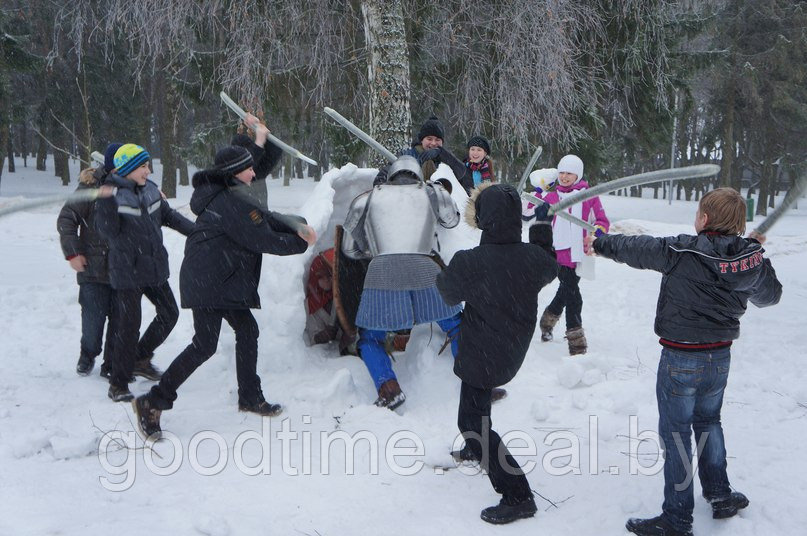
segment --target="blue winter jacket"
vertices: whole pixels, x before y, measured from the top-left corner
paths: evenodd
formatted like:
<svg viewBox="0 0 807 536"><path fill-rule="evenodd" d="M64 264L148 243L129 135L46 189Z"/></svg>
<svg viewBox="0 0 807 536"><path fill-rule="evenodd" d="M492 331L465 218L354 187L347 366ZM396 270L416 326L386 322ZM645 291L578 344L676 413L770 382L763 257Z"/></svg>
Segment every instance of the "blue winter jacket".
<svg viewBox="0 0 807 536"><path fill-rule="evenodd" d="M97 200L95 224L98 231L109 243L109 276L111 286L115 289L127 289L153 287L167 281L169 274L168 254L163 244L161 226L166 225L187 236L192 232L194 223L171 208L163 198L155 183L148 181L141 187L134 182L111 173L104 184L118 187L116 196Z"/></svg>

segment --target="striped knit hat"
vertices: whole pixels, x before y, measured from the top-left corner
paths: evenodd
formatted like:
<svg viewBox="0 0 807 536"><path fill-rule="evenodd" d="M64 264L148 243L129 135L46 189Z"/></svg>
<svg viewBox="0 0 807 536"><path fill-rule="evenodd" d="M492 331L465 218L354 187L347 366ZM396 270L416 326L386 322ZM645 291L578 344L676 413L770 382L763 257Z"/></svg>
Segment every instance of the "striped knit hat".
<svg viewBox="0 0 807 536"><path fill-rule="evenodd" d="M115 152L114 161L116 172L119 176L124 177L142 165L150 160L150 155L144 148L138 145L129 143L122 146Z"/></svg>
<svg viewBox="0 0 807 536"><path fill-rule="evenodd" d="M240 146L230 145L219 150L216 154L214 160L214 165L216 169L235 175L253 166L254 164L251 154L246 148Z"/></svg>

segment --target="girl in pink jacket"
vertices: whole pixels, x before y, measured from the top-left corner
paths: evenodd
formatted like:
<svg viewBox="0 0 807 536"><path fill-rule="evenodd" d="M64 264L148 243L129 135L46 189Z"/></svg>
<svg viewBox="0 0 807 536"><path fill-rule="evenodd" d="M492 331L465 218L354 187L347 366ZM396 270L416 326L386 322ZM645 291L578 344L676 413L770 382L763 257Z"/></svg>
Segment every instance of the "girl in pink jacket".
<svg viewBox="0 0 807 536"><path fill-rule="evenodd" d="M584 354L587 350L587 344L581 318L582 298L579 287L580 278L576 272L577 265L584 260L583 240L587 232L570 222L557 216L552 220L553 242L559 267L559 288L554 298L544 311L539 323L542 341L552 341L552 330L566 308L566 335L570 355ZM583 180L584 164L578 156L570 154L563 157L557 165L558 178L545 191L538 185L534 195L551 205L588 187L588 183ZM598 196L564 209L571 214L586 221L607 232L610 224ZM526 205L523 219L530 219L530 213L534 213L533 205Z"/></svg>

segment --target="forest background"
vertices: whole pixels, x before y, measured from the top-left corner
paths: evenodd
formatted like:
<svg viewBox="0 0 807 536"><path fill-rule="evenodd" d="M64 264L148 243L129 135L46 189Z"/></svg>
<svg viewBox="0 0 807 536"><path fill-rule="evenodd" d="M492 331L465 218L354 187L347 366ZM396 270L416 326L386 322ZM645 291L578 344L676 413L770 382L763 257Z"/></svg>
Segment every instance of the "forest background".
<svg viewBox="0 0 807 536"><path fill-rule="evenodd" d="M478 133L490 138L497 179L516 183L536 145L545 147L539 166L549 167L568 151L585 159L587 180L594 183L644 171L711 162L723 167L713 182L679 181L671 192L674 198L697 199L705 189L719 184L742 188L756 200L756 214L765 215L778 192L787 190L805 172L807 157L807 2L788 0L492 0L427 2L418 0L238 0L75 0L65 3L48 0L2 0L0 7L0 156L0 179L21 165L45 169L46 154L54 154L54 174L70 184L69 157L89 162L89 153L113 141L141 143L162 163L162 190L173 198L177 183L188 184L188 166L208 167L216 148L227 143L239 120L220 103L221 90L265 120L275 135L319 161L319 169L286 156L274 176L288 183L293 177L318 176L349 161L361 166L379 165L378 156L321 112L328 105L354 121L394 152L407 147L420 124L434 113L446 125L446 144L456 155L465 155L465 140ZM654 197L668 196L667 185L652 185ZM625 194L642 195L638 188Z"/></svg>

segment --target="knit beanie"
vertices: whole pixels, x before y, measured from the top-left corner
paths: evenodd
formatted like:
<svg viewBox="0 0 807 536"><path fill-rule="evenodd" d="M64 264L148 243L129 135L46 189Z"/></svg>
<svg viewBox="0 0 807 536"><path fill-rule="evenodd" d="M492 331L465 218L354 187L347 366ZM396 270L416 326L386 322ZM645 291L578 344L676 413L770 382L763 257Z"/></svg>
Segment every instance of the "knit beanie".
<svg viewBox="0 0 807 536"><path fill-rule="evenodd" d="M150 160L150 154L142 147L135 144L128 143L120 146L114 154L114 166L117 170L116 172L119 176L124 177L142 165Z"/></svg>
<svg viewBox="0 0 807 536"><path fill-rule="evenodd" d="M114 161L115 154L118 149L122 147L123 144L119 143L110 143L107 147L104 154L104 170L108 173L112 171L116 167Z"/></svg>
<svg viewBox="0 0 807 536"><path fill-rule="evenodd" d="M216 154L214 160L214 167L219 170L235 175L253 166L254 164L251 153L245 148L241 146L231 145L219 150Z"/></svg>
<svg viewBox="0 0 807 536"><path fill-rule="evenodd" d="M491 152L489 143L487 139L480 135L477 135L470 138L467 143L467 148L474 146L482 148L489 157Z"/></svg>
<svg viewBox="0 0 807 536"><path fill-rule="evenodd" d="M568 154L559 161L557 168L558 173L566 172L575 174L577 177L577 181L579 181L583 178L584 165L581 159L577 156L572 154Z"/></svg>
<svg viewBox="0 0 807 536"><path fill-rule="evenodd" d="M444 138L444 131L439 119L435 116L431 116L428 120L423 123L418 133L417 139L418 143L428 136L434 136L443 140Z"/></svg>

